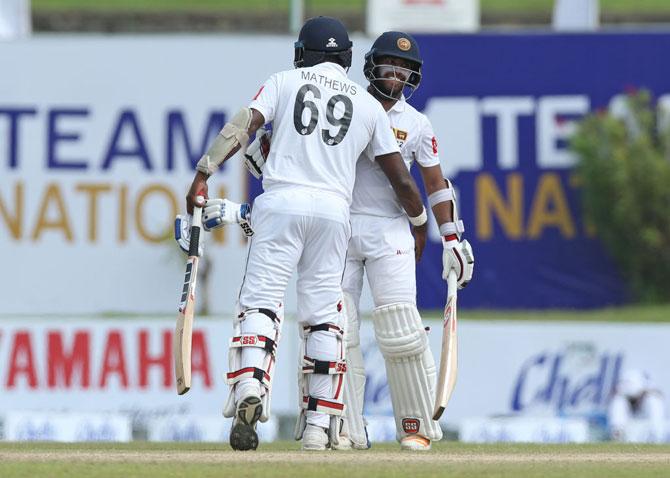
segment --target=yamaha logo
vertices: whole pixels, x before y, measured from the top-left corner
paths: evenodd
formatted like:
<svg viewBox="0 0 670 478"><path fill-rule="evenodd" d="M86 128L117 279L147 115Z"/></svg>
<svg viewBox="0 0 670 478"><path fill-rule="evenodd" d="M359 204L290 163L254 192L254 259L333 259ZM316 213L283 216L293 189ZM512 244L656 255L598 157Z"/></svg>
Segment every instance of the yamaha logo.
<svg viewBox="0 0 670 478"><path fill-rule="evenodd" d="M402 37L397 40L397 44L398 48L402 51L406 51L410 50L411 46L411 42L406 38Z"/></svg>
<svg viewBox="0 0 670 478"><path fill-rule="evenodd" d="M331 37L326 45L327 48L334 48L338 47L338 45L335 40L336 39Z"/></svg>

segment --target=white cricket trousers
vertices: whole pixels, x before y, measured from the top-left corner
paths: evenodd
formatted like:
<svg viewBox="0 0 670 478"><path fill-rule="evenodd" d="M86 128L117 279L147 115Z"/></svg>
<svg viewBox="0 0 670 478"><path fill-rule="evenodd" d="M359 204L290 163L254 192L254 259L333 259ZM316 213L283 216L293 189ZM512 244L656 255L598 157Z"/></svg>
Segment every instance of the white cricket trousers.
<svg viewBox="0 0 670 478"><path fill-rule="evenodd" d="M414 239L410 231L406 216L391 218L357 214L351 214L352 235L349 243L345 270L342 283L343 290L351 296L358 309L363 283L364 271L369 283L375 307L398 303L416 304L416 290L414 244Z"/></svg>
<svg viewBox="0 0 670 478"><path fill-rule="evenodd" d="M350 231L348 205L344 199L322 191L299 188L283 189L265 192L254 201L251 223L255 233L250 242L246 268L239 298L240 311L255 308L268 308L282 316L280 309L287 285L294 271L298 273L297 284L298 314L299 327L331 323L343 328L345 323L341 305L342 298L341 283ZM305 355L318 360L333 361L340 359L341 345L332 333L317 331L306 336ZM342 393L341 387L333 384L343 376L309 374L309 393L312 397L332 400L336 392ZM273 330L272 320L257 316L255 321L245 320L240 324L242 334L270 335ZM242 367L262 367L265 352L261 349L248 347L242 350ZM307 423L325 427L329 427L329 415L308 410ZM237 401L245 394L246 386L260 386L256 379L245 379L236 386Z"/></svg>

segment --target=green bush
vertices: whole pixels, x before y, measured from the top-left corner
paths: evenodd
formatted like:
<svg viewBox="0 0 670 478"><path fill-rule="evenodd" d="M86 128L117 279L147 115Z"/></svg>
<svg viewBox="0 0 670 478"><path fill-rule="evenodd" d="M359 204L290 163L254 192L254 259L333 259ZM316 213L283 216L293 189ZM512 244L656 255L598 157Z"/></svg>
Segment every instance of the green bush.
<svg viewBox="0 0 670 478"><path fill-rule="evenodd" d="M580 158L576 169L582 183L582 201L586 216L595 226L599 237L618 265L636 300L644 302L670 302L670 121L658 121L656 107L647 91L627 94L625 114L615 117L609 112L601 111L586 117L580 124L570 144Z"/></svg>

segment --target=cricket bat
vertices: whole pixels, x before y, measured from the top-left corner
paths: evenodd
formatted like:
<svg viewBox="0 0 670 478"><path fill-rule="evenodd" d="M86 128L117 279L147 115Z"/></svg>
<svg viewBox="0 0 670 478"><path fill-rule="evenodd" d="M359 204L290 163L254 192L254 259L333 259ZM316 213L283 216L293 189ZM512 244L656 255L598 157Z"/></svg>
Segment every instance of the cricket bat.
<svg viewBox="0 0 670 478"><path fill-rule="evenodd" d="M187 260L183 286L178 311L173 347L176 378L177 394L182 395L189 391L191 384L191 363L192 341L192 330L195 306L196 283L199 257L199 238L202 225L202 207L194 207L190 233L189 256Z"/></svg>
<svg viewBox="0 0 670 478"><path fill-rule="evenodd" d="M443 413L447 405L456 383L457 373L457 279L456 272L452 270L448 273L447 284L447 301L444 312L443 334L438 381L436 392L436 398L433 413L433 420L438 420Z"/></svg>

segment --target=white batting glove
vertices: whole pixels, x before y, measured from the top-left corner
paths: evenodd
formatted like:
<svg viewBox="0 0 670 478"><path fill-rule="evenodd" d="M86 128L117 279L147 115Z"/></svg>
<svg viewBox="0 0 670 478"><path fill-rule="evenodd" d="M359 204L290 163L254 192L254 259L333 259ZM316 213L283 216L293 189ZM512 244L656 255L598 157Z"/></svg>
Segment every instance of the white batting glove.
<svg viewBox="0 0 670 478"><path fill-rule="evenodd" d="M240 204L224 199L216 198L207 200L203 209L203 228L208 231L230 224L240 224L244 232L248 236L254 235L249 223L251 215L251 208L248 203Z"/></svg>
<svg viewBox="0 0 670 478"><path fill-rule="evenodd" d="M262 127L257 130L255 139L247 148L244 156L245 158L244 165L255 178L260 179L265 163L270 151L270 144L272 135L271 131Z"/></svg>
<svg viewBox="0 0 670 478"><path fill-rule="evenodd" d="M444 280L447 280L448 275L451 270L455 271L457 276L458 288L461 289L468 285L472 278L474 266L474 255L471 246L467 240L460 242L456 239L446 240L443 237L443 244L444 248L443 255L443 272L442 276Z"/></svg>
<svg viewBox="0 0 670 478"><path fill-rule="evenodd" d="M188 255L190 243L190 233L191 229L192 215L188 214L189 215L177 215L175 219L175 226L174 231L175 239L182 251ZM203 241L199 242L198 252L199 256L203 256Z"/></svg>

